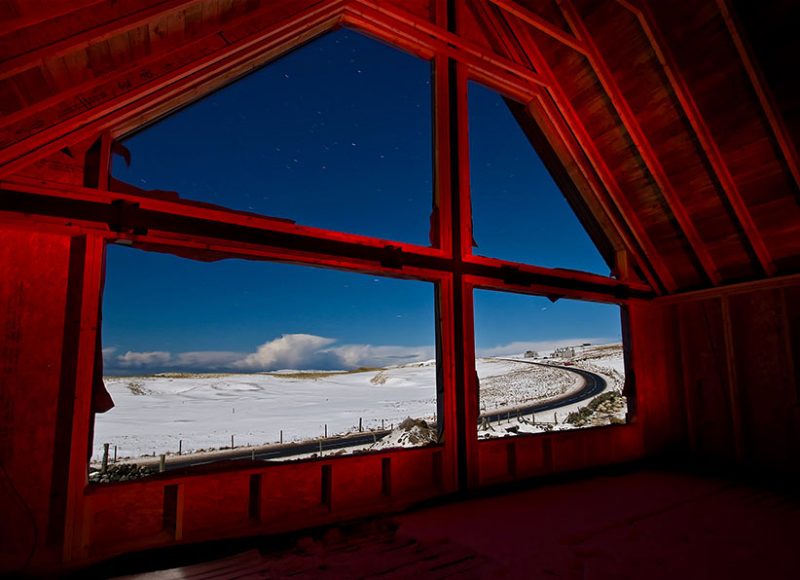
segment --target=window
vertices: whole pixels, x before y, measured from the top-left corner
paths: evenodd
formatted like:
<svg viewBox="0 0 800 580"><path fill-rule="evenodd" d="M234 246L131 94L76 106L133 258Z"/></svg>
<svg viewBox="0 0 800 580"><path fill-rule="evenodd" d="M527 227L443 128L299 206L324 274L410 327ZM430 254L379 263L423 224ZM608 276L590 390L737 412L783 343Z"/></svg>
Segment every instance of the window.
<svg viewBox="0 0 800 580"><path fill-rule="evenodd" d="M139 188L177 191L182 197L292 221L302 225L429 246L433 174L432 155L431 64L349 30L340 30L319 38L221 90L164 119L123 141L131 155L130 168L117 156L113 169L114 177Z"/></svg>
<svg viewBox="0 0 800 580"><path fill-rule="evenodd" d="M610 245L579 200L564 196L548 170L560 161L533 130L531 112L476 83L462 84L464 68L433 66L346 29L326 35L125 140L133 163L116 158L111 189L137 196L144 208L152 198L172 197L178 204L156 204L143 209L158 227L120 228L118 242L165 254L109 245L103 333L107 383L118 407L96 418L93 459L96 465L104 455L166 469L219 460L290 460L412 446L465 444L453 419L479 399L480 418L468 437L488 438L625 422L627 410L618 290L628 284L606 277ZM447 91L468 87L469 157L470 188L448 189L464 175L449 156L461 151L451 140L462 130L460 101ZM438 244L434 231L461 241L471 232L476 244L471 255ZM458 453L441 453L431 462L440 481L442 461L456 462ZM477 354L474 370L460 355L471 341ZM463 310L474 287L474 330ZM280 220L241 219L243 211ZM469 392L473 369L479 380L479 393Z"/></svg>
<svg viewBox="0 0 800 580"><path fill-rule="evenodd" d="M508 101L492 90L473 82L469 84L468 102L469 106L470 182L472 202L474 253L483 256L549 267L567 268L608 275L609 268L548 171L512 112L511 106L524 118L526 114L522 106Z"/></svg>
<svg viewBox="0 0 800 580"><path fill-rule="evenodd" d="M475 313L476 369L479 382L480 412L478 431L480 439L624 423L627 415L627 400L624 393L625 367L619 306L561 299L554 302L544 297L476 289L474 299Z"/></svg>
<svg viewBox="0 0 800 580"><path fill-rule="evenodd" d="M93 462L98 467L107 442L112 461L158 469L162 453L168 469L227 459L284 460L425 445L438 442L436 348L433 284L284 264L227 260L209 264L111 245L108 250L103 329L106 384L116 407L96 417Z"/></svg>

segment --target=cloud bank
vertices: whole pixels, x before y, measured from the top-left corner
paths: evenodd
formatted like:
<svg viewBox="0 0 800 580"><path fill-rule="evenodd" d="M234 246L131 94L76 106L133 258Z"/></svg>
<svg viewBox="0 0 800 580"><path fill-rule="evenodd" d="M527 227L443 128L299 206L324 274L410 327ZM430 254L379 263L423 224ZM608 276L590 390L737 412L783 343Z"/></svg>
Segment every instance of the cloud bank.
<svg viewBox="0 0 800 580"><path fill-rule="evenodd" d="M244 372L272 371L285 369L306 370L341 370L362 367L379 367L433 359L436 349L432 346L409 347L405 346L357 344L338 345L336 339L307 334L288 334L264 343L251 353L224 351L202 351L175 353L164 351L137 352L128 351L118 355L116 347L103 348L105 373L120 374L131 371L162 372L172 371L193 372L219 372L223 371Z"/></svg>
<svg viewBox="0 0 800 580"><path fill-rule="evenodd" d="M392 345L350 344L338 344L336 339L308 334L287 334L259 345L254 352L216 351L197 351L173 353L167 351L125 352L119 355L115 347L103 348L105 372L109 374L123 374L127 372L257 372L289 369L300 370L343 370L364 367L383 367L435 359L435 347L431 345L415 347ZM603 344L615 341L608 338L589 337L563 339L547 341L519 341L476 350L478 357L508 356L521 354L528 350L540 352L551 350L560 346L572 346L586 343Z"/></svg>

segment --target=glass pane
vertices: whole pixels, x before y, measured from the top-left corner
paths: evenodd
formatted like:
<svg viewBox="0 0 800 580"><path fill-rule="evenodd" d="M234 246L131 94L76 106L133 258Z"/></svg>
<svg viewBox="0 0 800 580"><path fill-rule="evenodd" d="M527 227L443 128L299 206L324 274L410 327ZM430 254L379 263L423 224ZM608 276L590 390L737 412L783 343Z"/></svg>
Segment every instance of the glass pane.
<svg viewBox="0 0 800 580"><path fill-rule="evenodd" d="M131 151L132 163L129 169L119 156L114 161L113 176L140 188L176 191L186 198L295 221L299 224L429 246L429 231L432 197L431 64L351 31L341 30L322 37L125 140L124 145Z"/></svg>
<svg viewBox="0 0 800 580"><path fill-rule="evenodd" d="M476 368L479 380L480 403L479 438L489 438L624 423L627 415L627 400L623 394L625 371L621 333L620 307L613 305L562 299L554 303L547 298L483 290L476 290L475 297Z"/></svg>
<svg viewBox="0 0 800 580"><path fill-rule="evenodd" d="M477 245L473 250L478 255L549 267L567 268L608 275L609 268L574 213L501 96L495 92L476 83L470 83L468 96L469 112L470 170L473 219L473 238Z"/></svg>
<svg viewBox="0 0 800 580"><path fill-rule="evenodd" d="M437 441L434 291L432 283L384 278L301 266L233 260L204 263L112 245L108 253L103 325L105 382L116 407L96 416L92 467L100 468L104 442L109 444L111 463L144 465L157 470L163 453L168 470L221 459L298 459L322 454L327 455L431 444ZM226 450L222 455L208 455L208 451Z"/></svg>

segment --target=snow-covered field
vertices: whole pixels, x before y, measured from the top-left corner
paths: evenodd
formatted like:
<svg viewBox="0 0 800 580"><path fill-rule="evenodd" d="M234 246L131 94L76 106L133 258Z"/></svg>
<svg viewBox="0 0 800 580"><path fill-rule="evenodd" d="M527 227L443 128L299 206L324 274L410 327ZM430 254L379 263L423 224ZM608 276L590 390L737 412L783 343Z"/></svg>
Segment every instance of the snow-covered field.
<svg viewBox="0 0 800 580"><path fill-rule="evenodd" d="M491 438L512 436L516 434L535 433L573 429L586 426L597 426L626 421L627 405L624 397L617 397L613 408L602 407L586 424L576 425L567 421L570 414L578 412L589 404L589 400L560 407L556 410L522 417L518 420L514 417L492 424L482 424L479 429L479 438ZM522 361L533 361L558 365L566 364L598 374L606 380L607 386L605 393L612 392L621 394L625 383L625 369L622 344L609 344L577 348L574 356L566 358L554 357L552 351L539 353L540 358L528 359L518 356L506 357ZM580 381L574 387L565 386L566 380L562 378L562 383L552 382L548 393L542 400L570 392L575 388L580 388ZM488 411L492 410L493 398L483 399L488 395L482 378L481 383L481 406ZM559 373L565 374L558 369L543 369ZM502 375L496 378L502 388ZM573 374L567 373L569 377L577 377Z"/></svg>
<svg viewBox="0 0 800 580"><path fill-rule="evenodd" d="M116 447L119 458L176 452L181 441L183 453L229 446L233 435L236 446L259 445L278 442L283 431L283 442L306 440L324 435L326 425L329 436L357 430L360 417L365 430L398 425L408 417L433 421L436 413L436 369L434 360L381 369L341 372L288 371L273 373L203 375L165 374L152 376L106 377L106 385L116 405L111 411L96 416L93 460L100 460L104 442ZM548 399L581 387L582 383L576 375L562 370L499 359L478 359L476 366L481 386L481 409L489 411ZM620 345L585 348L571 360L578 366L605 376L611 389L621 389L624 370ZM509 433L504 429L482 433L482 436L501 436ZM560 424L570 409L558 411ZM539 362L562 363L560 359L546 359ZM521 427L544 428L521 423Z"/></svg>

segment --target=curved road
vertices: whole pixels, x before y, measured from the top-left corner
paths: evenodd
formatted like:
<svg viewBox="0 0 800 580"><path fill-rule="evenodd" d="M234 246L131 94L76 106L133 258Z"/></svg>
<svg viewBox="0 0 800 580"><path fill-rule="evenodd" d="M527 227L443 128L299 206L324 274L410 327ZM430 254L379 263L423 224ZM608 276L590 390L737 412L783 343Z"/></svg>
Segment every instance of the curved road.
<svg viewBox="0 0 800 580"><path fill-rule="evenodd" d="M606 380L601 376L586 370L574 367L513 359L498 359L508 361L560 369L577 374L583 378L584 386L577 391L538 403L510 408L492 413L484 413L480 415L480 419L485 419L490 422L509 417L509 413L523 415L552 410L579 402L593 397L604 391L607 385Z"/></svg>
<svg viewBox="0 0 800 580"><path fill-rule="evenodd" d="M372 443L388 435L391 430L379 430L304 442L281 444L218 451L202 455L170 456L166 463L166 471L229 460L267 460L305 454L324 452ZM581 369L573 367L513 359L498 359L514 362L556 368L577 374L584 379L584 386L575 392L541 402L479 415L481 419L496 422L510 416L523 415L552 410L591 398L602 392L606 387L606 380L597 374ZM137 462L141 465L145 464L158 468L158 459Z"/></svg>

